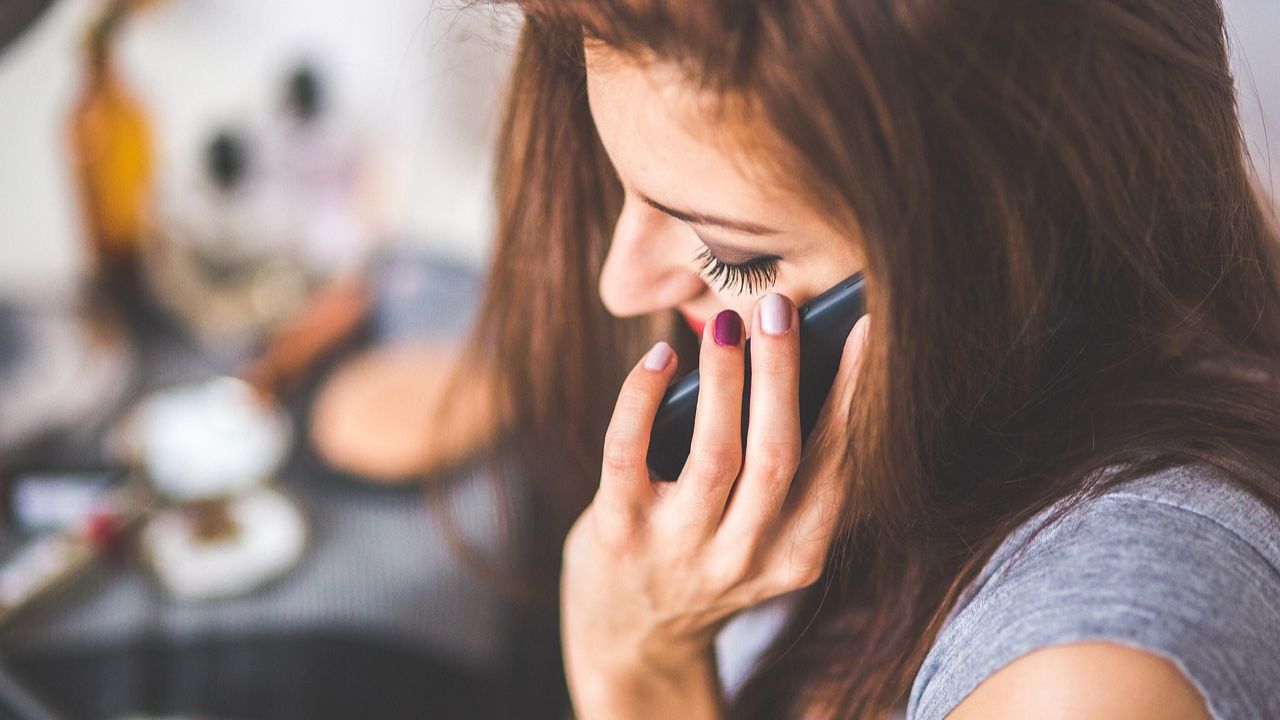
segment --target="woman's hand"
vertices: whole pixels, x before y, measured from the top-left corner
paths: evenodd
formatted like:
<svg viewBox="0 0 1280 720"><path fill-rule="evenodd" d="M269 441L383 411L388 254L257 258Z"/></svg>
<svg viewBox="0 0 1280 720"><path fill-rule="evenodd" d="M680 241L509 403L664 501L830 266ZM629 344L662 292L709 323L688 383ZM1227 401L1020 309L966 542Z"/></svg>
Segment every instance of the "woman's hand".
<svg viewBox="0 0 1280 720"><path fill-rule="evenodd" d="M579 717L703 717L717 714L720 695L712 650L715 633L734 612L815 582L821 573L850 482L834 470L837 457L800 457L798 321L793 303L777 294L762 298L752 315L750 418L745 455L740 441L743 370L742 320L728 310L705 329L700 361L701 383L692 448L684 470L676 483L652 482L646 464L649 435L659 402L677 366L672 350L661 342L637 365L623 385L605 442L600 489L566 540L562 586L562 629L569 682ZM845 424L867 329L865 317L849 336L839 373L819 423Z"/></svg>

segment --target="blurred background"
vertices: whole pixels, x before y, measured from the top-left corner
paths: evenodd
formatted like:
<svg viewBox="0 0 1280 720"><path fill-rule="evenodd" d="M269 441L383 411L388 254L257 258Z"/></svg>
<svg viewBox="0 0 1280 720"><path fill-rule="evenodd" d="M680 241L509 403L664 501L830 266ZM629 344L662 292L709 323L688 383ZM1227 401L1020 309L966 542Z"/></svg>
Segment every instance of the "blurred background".
<svg viewBox="0 0 1280 720"><path fill-rule="evenodd" d="M0 717L282 718L551 716L562 703L553 625L488 576L519 561L506 492L464 417L438 429L431 422L478 300L490 226L491 152L519 16L462 0L353 3L334 0L2 0L0 9L0 511Z"/></svg>
<svg viewBox="0 0 1280 720"><path fill-rule="evenodd" d="M153 3L128 21L115 44L118 70L149 117L158 178L199 173L210 134L228 126L246 126L262 121L279 109L281 85L296 63L310 61L320 68L335 110L365 139L365 159L380 185L381 222L405 241L476 264L482 261L489 223L488 166L515 21L480 5L465 9L462 0L382 0L377 3L283 0L266 3L247 0L176 0ZM85 262L72 170L66 156L67 122L83 83L84 45L90 22L103 0L55 0L39 21L0 54L0 163L0 217L6 218L0 245L0 293L36 292L72 282ZM38 4L27 0L5 0L6 5Z"/></svg>
<svg viewBox="0 0 1280 720"><path fill-rule="evenodd" d="M488 407L469 402L442 424L436 409L486 380L481 370L455 365L483 284L491 226L491 154L519 16L468 0L0 0L0 717L556 717L563 711L554 618L503 580L521 561L519 489L497 471ZM1275 0L1225 0L1246 137L1264 194L1280 199L1280 7Z"/></svg>

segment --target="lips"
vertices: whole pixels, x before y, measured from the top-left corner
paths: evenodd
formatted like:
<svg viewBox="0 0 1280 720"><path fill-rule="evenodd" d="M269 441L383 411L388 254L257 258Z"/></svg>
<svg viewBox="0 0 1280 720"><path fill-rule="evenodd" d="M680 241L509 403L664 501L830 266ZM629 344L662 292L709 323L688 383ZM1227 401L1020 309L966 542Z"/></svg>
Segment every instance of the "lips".
<svg viewBox="0 0 1280 720"><path fill-rule="evenodd" d="M692 331L701 339L706 322L704 319L700 319L686 312L681 311L682 316Z"/></svg>

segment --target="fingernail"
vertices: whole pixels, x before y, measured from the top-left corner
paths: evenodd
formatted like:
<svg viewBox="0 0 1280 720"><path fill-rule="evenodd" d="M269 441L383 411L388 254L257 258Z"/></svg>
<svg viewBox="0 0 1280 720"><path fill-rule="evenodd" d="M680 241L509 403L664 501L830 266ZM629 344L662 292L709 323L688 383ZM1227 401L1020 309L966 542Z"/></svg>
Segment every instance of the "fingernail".
<svg viewBox="0 0 1280 720"><path fill-rule="evenodd" d="M656 372L664 370L670 362L675 352L667 342L660 341L646 354L643 365L645 369Z"/></svg>
<svg viewBox="0 0 1280 720"><path fill-rule="evenodd" d="M869 315L865 315L858 320L855 326L855 330L857 334L855 341L858 343L864 342L869 331L870 317Z"/></svg>
<svg viewBox="0 0 1280 720"><path fill-rule="evenodd" d="M724 310L715 316L713 323L713 339L718 346L735 347L741 342L743 324L740 316L734 310Z"/></svg>
<svg viewBox="0 0 1280 720"><path fill-rule="evenodd" d="M770 293L761 300L760 313L761 328L767 335L778 336L787 334L791 330L792 316L791 303L782 295L775 293Z"/></svg>

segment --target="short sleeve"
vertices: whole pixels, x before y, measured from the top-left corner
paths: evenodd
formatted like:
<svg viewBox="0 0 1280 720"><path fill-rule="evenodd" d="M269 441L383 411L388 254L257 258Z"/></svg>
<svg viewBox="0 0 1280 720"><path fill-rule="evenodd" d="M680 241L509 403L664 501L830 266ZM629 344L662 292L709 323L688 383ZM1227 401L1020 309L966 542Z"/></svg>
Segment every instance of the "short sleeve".
<svg viewBox="0 0 1280 720"><path fill-rule="evenodd" d="M1049 525L1023 528L1001 548L942 629L923 665L912 689L908 717L931 720L945 717L986 678L1023 655L1044 647L1090 641L1114 642L1160 655L1174 663L1200 692L1215 719L1280 718L1280 522L1272 510L1244 492L1203 477L1180 472L1164 477L1148 478L1079 505Z"/></svg>

